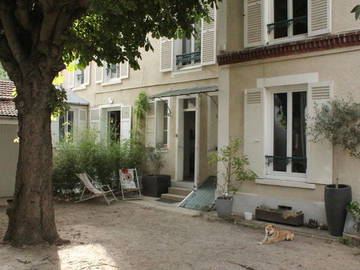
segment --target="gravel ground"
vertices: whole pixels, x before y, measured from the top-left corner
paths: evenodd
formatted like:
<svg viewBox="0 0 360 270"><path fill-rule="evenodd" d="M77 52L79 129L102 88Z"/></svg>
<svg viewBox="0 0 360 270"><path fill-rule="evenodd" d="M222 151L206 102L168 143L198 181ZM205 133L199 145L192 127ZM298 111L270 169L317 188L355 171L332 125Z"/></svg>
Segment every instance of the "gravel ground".
<svg viewBox="0 0 360 270"><path fill-rule="evenodd" d="M256 243L264 238L262 231L228 223L208 220L200 215L192 216L157 208L150 207L145 204L129 202L118 202L108 206L99 201L78 204L62 203L56 205L57 222L59 231L62 237L73 241L70 245L59 247L40 246L18 249L0 244L0 270L100 270L131 269L142 270L183 269L206 270L210 269L265 270L290 270L294 269L317 270L360 270L360 250L356 248L351 248L335 242L310 238L298 235L294 242L284 242L273 245L265 245L261 246ZM0 207L0 237L3 237L6 228L7 220L4 207Z"/></svg>

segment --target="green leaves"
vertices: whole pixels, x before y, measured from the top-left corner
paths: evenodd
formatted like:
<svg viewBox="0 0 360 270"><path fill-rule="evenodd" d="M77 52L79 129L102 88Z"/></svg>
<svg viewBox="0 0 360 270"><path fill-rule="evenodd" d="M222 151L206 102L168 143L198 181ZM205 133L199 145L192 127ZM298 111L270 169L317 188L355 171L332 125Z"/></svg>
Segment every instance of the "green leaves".
<svg viewBox="0 0 360 270"><path fill-rule="evenodd" d="M354 7L351 11L351 13L354 13L355 15L355 19L358 20L360 16L360 5L358 5Z"/></svg>
<svg viewBox="0 0 360 270"><path fill-rule="evenodd" d="M251 170L246 167L250 164L249 163L248 159L245 155L241 154L241 142L239 138L234 138L230 141L229 145L225 146L216 153L212 153L209 158L209 163L213 165L218 164L218 166L222 166L222 170L221 170L225 183L223 186L219 185L220 189L225 197L228 196L228 191L235 193L238 189L237 185L233 182L238 182L239 183L249 181L254 181L256 178L256 174Z"/></svg>
<svg viewBox="0 0 360 270"><path fill-rule="evenodd" d="M308 131L309 135L311 135L314 142L326 140L333 144L339 146L350 153L350 155L356 158L360 158L360 103L353 102L351 97L346 98L348 99L338 98L332 100L325 104L315 107L315 116L309 118Z"/></svg>

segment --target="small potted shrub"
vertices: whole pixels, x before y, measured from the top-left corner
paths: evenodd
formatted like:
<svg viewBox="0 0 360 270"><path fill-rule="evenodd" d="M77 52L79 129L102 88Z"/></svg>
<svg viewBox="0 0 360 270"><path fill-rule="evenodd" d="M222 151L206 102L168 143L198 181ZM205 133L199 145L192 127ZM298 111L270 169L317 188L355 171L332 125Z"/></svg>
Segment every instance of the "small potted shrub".
<svg viewBox="0 0 360 270"><path fill-rule="evenodd" d="M345 99L337 98L315 108L315 116L310 119L310 124L308 128L308 133L312 136L312 140L315 142L322 140L328 140L333 146L337 146L349 153L352 157L360 159L360 127L359 123L360 115L360 104L353 102L351 98ZM331 235L338 236L342 236L346 215L346 206L352 201L352 195L351 186L339 183L338 177L335 177L335 184L326 185L325 190L325 208L329 230ZM335 155L333 159L333 164L337 163Z"/></svg>
<svg viewBox="0 0 360 270"><path fill-rule="evenodd" d="M152 147L147 149L147 163L146 167L147 175L143 176L143 183L142 181L143 189L143 195L147 196L160 197L164 193L168 193L168 189L171 184L171 179L170 175L160 175L160 171L163 166L162 154L160 150Z"/></svg>
<svg viewBox="0 0 360 270"><path fill-rule="evenodd" d="M241 143L239 138L235 138L230 141L229 145L222 148L217 153L213 153L210 157L209 164L218 164L218 167L222 168L220 175L222 176L224 183L220 185L218 183L218 190L220 193L215 202L216 209L219 217L230 217L232 212L233 200L233 194L238 190L237 183L241 183L247 181L254 181L256 178L256 174L251 170L246 168L249 164L248 158L240 153L240 147Z"/></svg>
<svg viewBox="0 0 360 270"><path fill-rule="evenodd" d="M352 201L347 207L347 215L344 228L344 233L351 234L353 235L360 234L360 203L356 201Z"/></svg>

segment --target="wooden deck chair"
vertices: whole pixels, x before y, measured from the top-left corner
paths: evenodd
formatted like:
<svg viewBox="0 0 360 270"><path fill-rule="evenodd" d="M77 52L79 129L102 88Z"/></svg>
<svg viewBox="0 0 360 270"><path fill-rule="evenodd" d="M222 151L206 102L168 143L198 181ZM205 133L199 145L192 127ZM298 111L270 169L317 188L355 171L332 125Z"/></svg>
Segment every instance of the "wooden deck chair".
<svg viewBox="0 0 360 270"><path fill-rule="evenodd" d="M80 202L88 200L93 198L100 197L104 197L105 201L109 206L112 201L116 201L119 199L117 199L109 185L103 185L95 181L86 173L82 173L80 174L76 174L79 179L81 180L84 185L84 188L81 195L80 199L75 202ZM89 195L85 195L86 191L88 191Z"/></svg>
<svg viewBox="0 0 360 270"><path fill-rule="evenodd" d="M141 193L140 186L136 169L119 169L120 186L123 200L136 199L142 199L142 195ZM126 197L125 194L135 194L135 196L131 197Z"/></svg>

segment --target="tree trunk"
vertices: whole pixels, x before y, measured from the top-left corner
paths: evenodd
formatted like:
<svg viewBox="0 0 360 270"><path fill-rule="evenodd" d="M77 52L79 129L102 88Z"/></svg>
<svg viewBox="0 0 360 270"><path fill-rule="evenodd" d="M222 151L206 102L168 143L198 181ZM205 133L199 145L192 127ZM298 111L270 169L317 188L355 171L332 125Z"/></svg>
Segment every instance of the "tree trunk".
<svg viewBox="0 0 360 270"><path fill-rule="evenodd" d="M47 84L42 76L35 78L28 79L24 85L16 84L19 95L16 99L16 106L18 110L19 129L18 134L20 140L14 199L12 205L8 210L9 222L7 231L4 240L16 246L25 245L32 245L47 242L51 244L58 243L60 240L56 229L53 202L51 173L52 175L52 148L50 124L51 124L51 113L49 107L50 96L49 92L53 90L51 83Z"/></svg>

